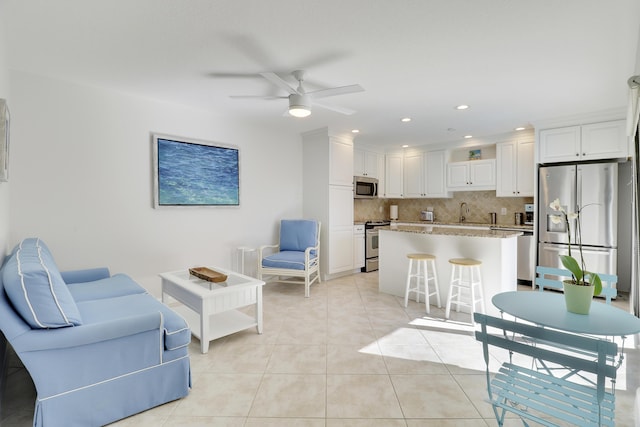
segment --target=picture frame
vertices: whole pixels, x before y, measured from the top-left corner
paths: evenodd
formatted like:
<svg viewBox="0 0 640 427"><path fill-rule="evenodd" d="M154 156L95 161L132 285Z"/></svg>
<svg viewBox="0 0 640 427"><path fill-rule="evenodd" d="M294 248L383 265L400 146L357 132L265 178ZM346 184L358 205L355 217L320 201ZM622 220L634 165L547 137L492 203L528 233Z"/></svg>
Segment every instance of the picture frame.
<svg viewBox="0 0 640 427"><path fill-rule="evenodd" d="M231 145L182 137L160 134L152 134L153 156L153 186L154 208L171 207L199 207L240 206L240 165L239 148Z"/></svg>
<svg viewBox="0 0 640 427"><path fill-rule="evenodd" d="M476 149L472 150L469 150L469 160L480 160L481 158L481 149Z"/></svg>
<svg viewBox="0 0 640 427"><path fill-rule="evenodd" d="M10 113L6 99L0 99L0 182L7 182L9 178L9 156L10 134Z"/></svg>

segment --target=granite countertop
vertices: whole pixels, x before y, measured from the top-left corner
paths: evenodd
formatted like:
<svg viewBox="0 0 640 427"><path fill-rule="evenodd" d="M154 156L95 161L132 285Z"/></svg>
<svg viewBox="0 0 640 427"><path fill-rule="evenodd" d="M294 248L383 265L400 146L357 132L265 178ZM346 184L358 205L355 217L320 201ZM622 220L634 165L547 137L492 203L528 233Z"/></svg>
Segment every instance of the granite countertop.
<svg viewBox="0 0 640 427"><path fill-rule="evenodd" d="M503 224L478 223L468 222L461 223L459 222L445 222L433 221L435 222L417 220L413 221L409 220L394 220L390 222L394 225L398 223L425 226L436 226L440 225L445 226L476 227L488 227L494 229L521 229L524 231L533 231L533 225L525 225Z"/></svg>
<svg viewBox="0 0 640 427"><path fill-rule="evenodd" d="M485 230L487 229L482 229L447 227L440 227L436 224L432 225L422 223L424 224L408 225L401 225L393 224L388 227L381 228L392 231L414 233L420 234L443 235L470 237L506 238L514 237L524 234L519 231L506 231L495 229Z"/></svg>

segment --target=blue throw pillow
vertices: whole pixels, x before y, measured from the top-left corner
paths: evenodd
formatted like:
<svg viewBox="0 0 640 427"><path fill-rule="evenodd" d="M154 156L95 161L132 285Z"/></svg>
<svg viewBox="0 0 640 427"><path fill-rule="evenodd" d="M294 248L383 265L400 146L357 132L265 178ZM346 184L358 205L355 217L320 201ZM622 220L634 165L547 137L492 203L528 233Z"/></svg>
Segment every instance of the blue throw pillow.
<svg viewBox="0 0 640 427"><path fill-rule="evenodd" d="M26 238L16 247L3 269L3 283L6 292L15 309L30 326L39 329L82 325L81 317L75 302L62 278L50 252L44 243L36 238Z"/></svg>

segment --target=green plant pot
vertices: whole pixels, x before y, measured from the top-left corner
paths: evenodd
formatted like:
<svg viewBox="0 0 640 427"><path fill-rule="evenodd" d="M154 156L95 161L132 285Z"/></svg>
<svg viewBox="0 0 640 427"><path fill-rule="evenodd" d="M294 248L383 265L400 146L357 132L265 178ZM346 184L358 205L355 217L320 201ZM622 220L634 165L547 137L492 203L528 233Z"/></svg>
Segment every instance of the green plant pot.
<svg viewBox="0 0 640 427"><path fill-rule="evenodd" d="M564 296L567 310L570 312L578 314L588 314L593 297L594 291L594 285L577 285L571 281L563 281Z"/></svg>

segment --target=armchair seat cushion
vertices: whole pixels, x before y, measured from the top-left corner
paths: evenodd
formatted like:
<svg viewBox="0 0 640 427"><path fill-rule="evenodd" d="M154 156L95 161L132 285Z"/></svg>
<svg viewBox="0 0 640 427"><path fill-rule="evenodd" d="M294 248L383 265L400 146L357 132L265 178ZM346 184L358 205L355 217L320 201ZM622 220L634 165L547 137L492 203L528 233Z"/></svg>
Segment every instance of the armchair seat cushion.
<svg viewBox="0 0 640 427"><path fill-rule="evenodd" d="M273 268L291 269L298 270L305 270L305 253L297 251L282 251L263 258L262 263L262 267ZM311 259L315 259L317 257L311 254Z"/></svg>

